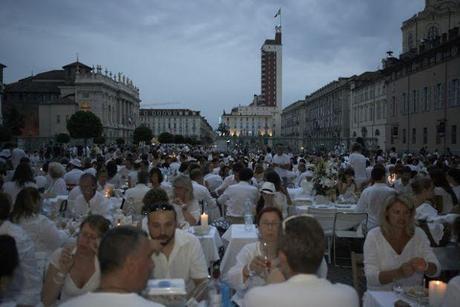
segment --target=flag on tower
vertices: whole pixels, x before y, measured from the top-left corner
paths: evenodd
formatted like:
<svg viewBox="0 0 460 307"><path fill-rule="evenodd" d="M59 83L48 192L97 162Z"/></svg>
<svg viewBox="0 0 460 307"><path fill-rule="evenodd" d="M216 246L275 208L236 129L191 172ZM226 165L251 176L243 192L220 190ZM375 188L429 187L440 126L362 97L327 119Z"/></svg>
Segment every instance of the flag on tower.
<svg viewBox="0 0 460 307"><path fill-rule="evenodd" d="M280 7L274 17L275 18L281 15L281 9Z"/></svg>

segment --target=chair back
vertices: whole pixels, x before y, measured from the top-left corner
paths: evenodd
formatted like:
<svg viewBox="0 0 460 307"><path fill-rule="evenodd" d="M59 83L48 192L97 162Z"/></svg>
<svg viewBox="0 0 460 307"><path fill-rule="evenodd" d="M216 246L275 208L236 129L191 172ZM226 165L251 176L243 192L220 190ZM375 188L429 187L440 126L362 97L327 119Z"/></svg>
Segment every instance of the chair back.
<svg viewBox="0 0 460 307"><path fill-rule="evenodd" d="M309 208L308 213L312 215L319 223L323 229L326 235L328 232L329 234L333 231L334 220L336 212L336 208Z"/></svg>
<svg viewBox="0 0 460 307"><path fill-rule="evenodd" d="M337 212L334 217L333 232L334 233L337 231L344 230L348 230L355 227L361 225L359 224L366 225L367 225L368 214L366 213L343 212ZM366 231L364 230L363 229L363 233L364 237L366 235Z"/></svg>

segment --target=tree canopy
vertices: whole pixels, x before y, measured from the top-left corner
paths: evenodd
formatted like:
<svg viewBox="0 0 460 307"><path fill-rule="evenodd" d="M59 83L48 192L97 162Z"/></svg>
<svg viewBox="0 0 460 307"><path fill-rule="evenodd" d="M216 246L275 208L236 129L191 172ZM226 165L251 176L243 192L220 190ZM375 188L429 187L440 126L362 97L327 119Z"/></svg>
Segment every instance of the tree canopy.
<svg viewBox="0 0 460 307"><path fill-rule="evenodd" d="M72 138L81 138L85 139L98 137L102 134L103 128L101 121L95 114L89 111L78 111L72 115L67 122L67 128Z"/></svg>
<svg viewBox="0 0 460 307"><path fill-rule="evenodd" d="M133 136L133 140L134 144L138 144L140 142L144 142L150 144L150 142L153 136L151 129L145 126L141 125L134 130Z"/></svg>

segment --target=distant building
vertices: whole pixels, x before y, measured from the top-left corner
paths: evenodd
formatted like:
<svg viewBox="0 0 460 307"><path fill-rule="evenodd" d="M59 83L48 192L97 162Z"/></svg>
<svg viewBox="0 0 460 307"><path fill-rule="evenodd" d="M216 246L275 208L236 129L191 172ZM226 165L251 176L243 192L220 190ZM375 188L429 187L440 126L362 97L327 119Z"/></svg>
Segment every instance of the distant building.
<svg viewBox="0 0 460 307"><path fill-rule="evenodd" d="M282 38L281 27L277 26L275 33L275 39L266 39L261 48L261 95L255 95L251 104L247 106L240 106L232 108L230 113L223 112L221 118L221 122L225 124L231 135L249 138L261 136L281 136L281 130L282 94Z"/></svg>
<svg viewBox="0 0 460 307"><path fill-rule="evenodd" d="M353 79L350 83L351 94L350 121L350 135L354 140L358 137L363 138L368 149L379 149L386 150L390 148L386 142L386 131L387 113L386 111L387 105L385 79L381 71L366 72Z"/></svg>
<svg viewBox="0 0 460 307"><path fill-rule="evenodd" d="M4 90L3 71L6 66L0 63L0 125L4 124L3 123L2 108L2 103L4 92L3 94Z"/></svg>
<svg viewBox="0 0 460 307"><path fill-rule="evenodd" d="M131 136L138 122L139 106L139 91L130 80L121 74L113 74L103 70L99 65L94 69L78 61L64 66L62 70L52 70L22 79L16 82L6 85L3 110L14 108L25 116L25 125L21 137L44 138L52 138L59 133L68 133L66 129L66 120L77 110L90 111L99 117L103 126L103 134L110 142L120 137L127 139Z"/></svg>
<svg viewBox="0 0 460 307"><path fill-rule="evenodd" d="M299 100L284 108L281 117L281 134L283 138L283 144L288 146L295 151L300 150L305 147L306 137L305 133L306 129L306 111L305 100Z"/></svg>
<svg viewBox="0 0 460 307"><path fill-rule="evenodd" d="M166 132L176 135L181 135L185 137L190 137L207 141L214 139L214 133L212 128L204 117L200 115L200 111L194 111L187 109L140 109L139 113L140 115L140 123L151 129L154 136L159 136L161 133Z"/></svg>

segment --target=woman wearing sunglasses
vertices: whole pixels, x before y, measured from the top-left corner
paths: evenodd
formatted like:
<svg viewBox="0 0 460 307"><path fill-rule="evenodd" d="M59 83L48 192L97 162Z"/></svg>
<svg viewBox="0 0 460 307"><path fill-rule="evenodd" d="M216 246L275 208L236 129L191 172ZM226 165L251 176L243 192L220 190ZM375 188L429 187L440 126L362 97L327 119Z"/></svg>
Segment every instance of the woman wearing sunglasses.
<svg viewBox="0 0 460 307"><path fill-rule="evenodd" d="M60 303L72 297L96 290L100 282L100 273L99 264L97 258L97 251L100 240L110 227L110 221L99 215L90 215L81 223L79 235L76 246L68 247L56 250L51 257L50 264L47 271L42 294L42 301L45 306L51 306L56 304L60 293Z"/></svg>
<svg viewBox="0 0 460 307"><path fill-rule="evenodd" d="M246 292L253 287L265 285L269 283L275 283L285 281L284 277L279 269L278 249L278 245L282 219L282 213L277 207L265 207L259 213L256 220L259 231L259 241L245 245L236 257L237 262L229 271L224 278L236 292L232 299L238 305L242 306L243 298ZM323 258L323 260L317 273L321 278L326 278L327 274L327 266Z"/></svg>

